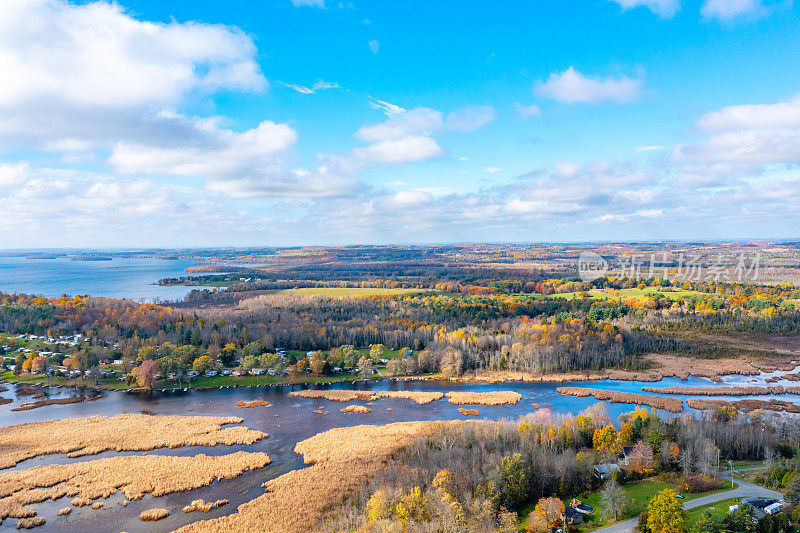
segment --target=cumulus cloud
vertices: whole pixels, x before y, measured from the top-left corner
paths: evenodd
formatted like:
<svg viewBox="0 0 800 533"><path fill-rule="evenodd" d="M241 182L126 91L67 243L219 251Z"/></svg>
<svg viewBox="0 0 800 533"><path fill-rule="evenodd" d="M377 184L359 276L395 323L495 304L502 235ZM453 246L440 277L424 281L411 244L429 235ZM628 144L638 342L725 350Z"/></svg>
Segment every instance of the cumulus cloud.
<svg viewBox="0 0 800 533"><path fill-rule="evenodd" d="M765 12L765 7L760 0L706 0L701 8L701 13L706 19L716 18L720 20L727 20L746 15L757 15Z"/></svg>
<svg viewBox="0 0 800 533"><path fill-rule="evenodd" d="M355 134L356 138L371 143L370 146L355 148L345 157L327 156L341 168L351 172L362 170L371 164L390 164L397 165L428 160L442 156L446 152L433 137L449 132L471 132L495 119L496 115L492 106L469 106L452 112L444 116L442 112L428 108L420 107L409 110L376 99L379 104L374 107L384 110L389 117L381 123L362 126Z"/></svg>
<svg viewBox="0 0 800 533"><path fill-rule="evenodd" d="M598 104L607 101L612 101L618 103L626 103L634 101L640 97L642 92L642 80L625 77L615 78L596 78L582 75L571 66L562 73L552 73L546 81L537 82L534 88L535 94L569 104L580 103Z"/></svg>
<svg viewBox="0 0 800 533"><path fill-rule="evenodd" d="M378 53L380 49L380 45L379 41L375 40L371 40L370 42L369 40L368 46L370 50L373 54L377 54Z"/></svg>
<svg viewBox="0 0 800 533"><path fill-rule="evenodd" d="M697 119L696 127L699 132L708 135L705 139L692 143L678 144L673 151L673 161L679 168L679 175L676 182L684 186L694 185L707 187L724 185L731 180L758 174L769 164L795 164L800 162L800 97L788 101L768 104L730 106L705 114Z"/></svg>
<svg viewBox="0 0 800 533"><path fill-rule="evenodd" d="M78 5L59 0L8 0L0 3L0 71L9 73L0 85L0 144L32 143L38 145L68 141L96 143L138 134L158 136L164 118L157 115L158 111L178 105L188 94L226 89L261 91L268 85L255 59L256 49L248 35L233 27L195 23L157 23L138 20L116 4L97 2ZM181 128L179 124L168 124L167 128Z"/></svg>
<svg viewBox="0 0 800 533"><path fill-rule="evenodd" d="M672 18L679 10L681 6L680 0L611 0L618 4L624 10L639 7L645 7L649 9L654 13L664 18ZM722 0L723 2L730 0Z"/></svg>

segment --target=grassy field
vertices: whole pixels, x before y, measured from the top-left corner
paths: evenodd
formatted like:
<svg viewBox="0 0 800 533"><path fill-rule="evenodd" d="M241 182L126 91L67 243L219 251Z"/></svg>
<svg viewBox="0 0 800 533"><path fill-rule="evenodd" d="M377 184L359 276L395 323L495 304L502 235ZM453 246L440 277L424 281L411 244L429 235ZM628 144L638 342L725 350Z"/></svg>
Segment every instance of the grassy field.
<svg viewBox="0 0 800 533"><path fill-rule="evenodd" d="M643 289L633 288L617 290L599 289L592 289L587 292L591 298L618 300L644 296L652 296L656 294L661 294L668 299L673 300L683 297L707 295L697 291L678 289L668 290L661 290L652 287L648 287ZM578 298L582 298L583 292L570 292L566 293L545 295L537 295L542 298L563 298L569 300Z"/></svg>
<svg viewBox="0 0 800 533"><path fill-rule="evenodd" d="M730 506L738 502L739 498L731 498L702 506L689 510L688 526L691 526L701 517L705 511L709 511L713 515L721 518L727 515Z"/></svg>
<svg viewBox="0 0 800 533"><path fill-rule="evenodd" d="M276 291L276 294L291 295L323 296L334 297L344 297L381 295L403 295L416 294L426 292L437 292L432 290L426 289L388 288L366 288L324 287L317 288L304 288L288 289Z"/></svg>
<svg viewBox="0 0 800 533"><path fill-rule="evenodd" d="M651 478L622 485L630 501L631 505L627 511L619 520L625 520L638 516L646 507L649 500L655 495L665 489L670 488L677 490L674 485L655 479ZM578 497L582 503L592 506L596 511L592 514L587 516L585 522L577 527L580 533L587 532L612 524L614 521L603 516L600 500L600 491ZM734 488L736 485L726 481L721 489L700 493L684 494L687 501ZM524 531L528 523L528 516L535 508L535 501L519 511L520 519L518 530ZM564 504L568 505L572 499L565 499Z"/></svg>

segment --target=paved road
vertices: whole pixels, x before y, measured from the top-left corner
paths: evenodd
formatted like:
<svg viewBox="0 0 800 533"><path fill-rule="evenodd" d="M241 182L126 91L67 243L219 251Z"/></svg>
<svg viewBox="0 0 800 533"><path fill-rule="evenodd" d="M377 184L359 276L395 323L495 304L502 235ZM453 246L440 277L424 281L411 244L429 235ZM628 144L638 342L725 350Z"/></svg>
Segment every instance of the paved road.
<svg viewBox="0 0 800 533"><path fill-rule="evenodd" d="M727 491L717 493L688 501L685 502L684 509L690 509L705 505L730 498L743 498L755 496L782 500L783 496L781 493L771 490L746 482L736 479L732 481L738 484L737 488ZM596 530L592 533L623 533L632 532L638 523L638 517ZM733 471L735 472L762 469L760 468L747 468ZM727 474L720 476L731 481L731 479Z"/></svg>

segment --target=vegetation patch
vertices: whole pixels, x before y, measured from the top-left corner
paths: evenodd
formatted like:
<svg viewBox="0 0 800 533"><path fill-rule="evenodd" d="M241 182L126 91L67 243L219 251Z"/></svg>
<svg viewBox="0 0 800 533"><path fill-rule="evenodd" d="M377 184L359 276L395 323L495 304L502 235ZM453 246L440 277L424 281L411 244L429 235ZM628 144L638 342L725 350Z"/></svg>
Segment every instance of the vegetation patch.
<svg viewBox="0 0 800 533"><path fill-rule="evenodd" d="M445 395L451 404L460 405L484 405L488 406L511 405L516 405L522 398L521 394L511 391L494 391L485 393L471 392L449 392Z"/></svg>
<svg viewBox="0 0 800 533"><path fill-rule="evenodd" d="M99 498L106 498L119 491L129 500L137 500L148 494L157 497L172 493L190 490L211 484L214 480L234 478L248 471L264 467L271 462L266 453L236 452L228 455L183 457L152 455L115 457L63 465L49 465L14 471L0 475L0 520L10 517L18 518L36 516L36 511L28 506L34 503L57 499L67 496L74 496L73 505L78 506L90 505Z"/></svg>
<svg viewBox="0 0 800 533"><path fill-rule="evenodd" d="M343 496L354 492L375 473L392 453L414 439L430 433L438 424L425 422L409 422L378 426L364 425L329 430L296 444L295 452L302 455L310 467L290 472L264 483L265 494L240 506L235 514L210 520L192 523L178 530L182 533L227 533L233 531L254 531L282 533L317 531L319 521L330 514L333 506L342 501Z"/></svg>
<svg viewBox="0 0 800 533"><path fill-rule="evenodd" d="M294 391L290 392L290 396L300 397L314 399L325 399L331 401L349 402L354 400L369 401L373 401L377 399L377 395L373 392L369 391L341 390L303 390L301 391Z"/></svg>
<svg viewBox="0 0 800 533"><path fill-rule="evenodd" d="M461 414L465 416L478 416L480 412L476 409L474 409L458 408L457 411Z"/></svg>
<svg viewBox="0 0 800 533"><path fill-rule="evenodd" d="M141 512L139 518L143 521L158 521L168 517L170 513L169 510L162 508L154 508Z"/></svg>
<svg viewBox="0 0 800 533"><path fill-rule="evenodd" d="M67 454L68 458L96 454L105 451L145 451L161 448L175 448L184 446L249 445L267 437L266 433L239 426L222 429L223 425L243 423L243 419L236 417L173 416L157 416L134 414L122 414L111 417L100 416L72 419L61 419L16 425L0 428L0 468L9 468L24 460L38 456L52 454Z"/></svg>
<svg viewBox="0 0 800 533"><path fill-rule="evenodd" d="M45 518L41 517L32 517L28 518L24 518L18 521L16 525L16 529L29 529L40 526L46 523Z"/></svg>
<svg viewBox="0 0 800 533"><path fill-rule="evenodd" d="M235 405L241 408L250 408L262 406L268 406L271 404L267 401L257 400L255 401L246 402L244 401L238 401Z"/></svg>
<svg viewBox="0 0 800 533"><path fill-rule="evenodd" d="M599 400L605 400L615 403L626 403L640 405L644 405L677 413L684 412L683 403L681 399L624 392L589 388L575 387L558 387L557 390L560 394L579 397L593 397Z"/></svg>
<svg viewBox="0 0 800 533"><path fill-rule="evenodd" d="M40 400L24 403L17 407L10 410L13 411L22 411L29 410L50 405L60 405L76 403L81 403L87 399L84 397L70 397L68 398L63 398Z"/></svg>
<svg viewBox="0 0 800 533"><path fill-rule="evenodd" d="M371 412L371 408L359 405L353 404L339 410L343 413L358 413L363 414Z"/></svg>
<svg viewBox="0 0 800 533"><path fill-rule="evenodd" d="M211 502L206 502L202 499L198 499L192 501L190 505L184 507L183 510L184 513L188 513L196 511L207 513L214 509L228 504L230 502L226 499L222 499Z"/></svg>
<svg viewBox="0 0 800 533"><path fill-rule="evenodd" d="M684 387L680 386L662 387L644 387L641 389L645 392L669 394L691 395L702 396L739 396L764 395L800 394L800 387L785 387L778 385L765 386L767 387L755 386L738 386L716 387Z"/></svg>
<svg viewBox="0 0 800 533"><path fill-rule="evenodd" d="M716 400L712 400L696 398L687 399L687 405L691 408L701 410L714 410L718 411L731 408L747 412L758 410L793 413L800 413L800 406L792 402L773 399L769 400L747 399L734 401Z"/></svg>
<svg viewBox="0 0 800 533"><path fill-rule="evenodd" d="M420 404L426 404L441 400L444 396L445 393L428 391L382 391L377 393L378 398L395 398L410 399Z"/></svg>

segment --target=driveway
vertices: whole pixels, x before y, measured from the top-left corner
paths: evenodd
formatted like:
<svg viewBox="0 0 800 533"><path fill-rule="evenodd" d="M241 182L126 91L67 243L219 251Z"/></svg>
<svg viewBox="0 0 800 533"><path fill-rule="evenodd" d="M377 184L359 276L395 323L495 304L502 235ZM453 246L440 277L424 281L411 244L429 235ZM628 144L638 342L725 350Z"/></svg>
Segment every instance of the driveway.
<svg viewBox="0 0 800 533"><path fill-rule="evenodd" d="M717 493L688 501L684 502L684 509L691 509L730 498L743 498L756 496L758 497L773 498L782 501L783 497L781 493L746 482L736 479L732 479L727 473L720 476L725 479L730 480L738 484L737 488L727 491ZM622 533L633 532L638 522L638 517L608 526L594 531L593 533ZM747 469L735 470L734 472L760 469L759 468Z"/></svg>

